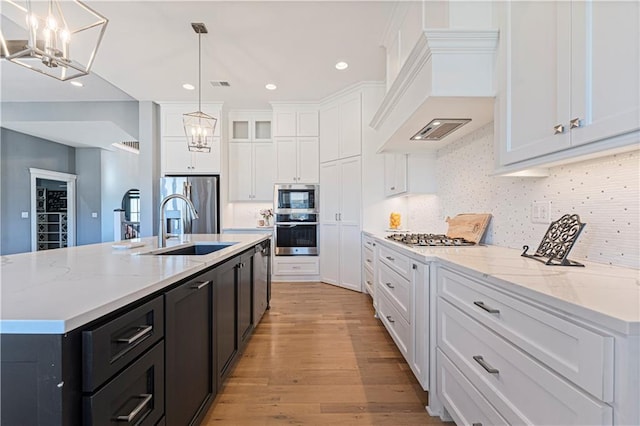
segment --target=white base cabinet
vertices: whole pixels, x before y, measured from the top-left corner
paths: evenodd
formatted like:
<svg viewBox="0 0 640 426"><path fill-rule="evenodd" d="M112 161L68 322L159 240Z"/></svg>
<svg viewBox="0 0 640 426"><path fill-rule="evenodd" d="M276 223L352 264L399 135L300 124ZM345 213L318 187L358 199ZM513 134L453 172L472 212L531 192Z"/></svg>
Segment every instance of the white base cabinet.
<svg viewBox="0 0 640 426"><path fill-rule="evenodd" d="M486 422L517 424L605 425L638 423L638 406L629 405L625 395L637 395L638 385L627 382L626 377L640 374L637 366L631 368L626 362L637 356L638 348L630 350L626 346L633 338L618 336L575 318L569 318L546 307L507 292L481 279L469 276L452 268L440 266L437 272L437 392L434 396L457 422L481 423Z"/></svg>

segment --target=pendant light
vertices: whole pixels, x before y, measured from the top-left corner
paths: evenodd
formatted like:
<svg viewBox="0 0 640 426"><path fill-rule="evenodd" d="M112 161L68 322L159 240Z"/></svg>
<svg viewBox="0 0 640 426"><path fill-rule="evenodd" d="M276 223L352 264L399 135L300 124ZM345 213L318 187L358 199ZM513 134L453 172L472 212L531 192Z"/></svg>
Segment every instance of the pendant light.
<svg viewBox="0 0 640 426"><path fill-rule="evenodd" d="M79 0L50 0L46 1L16 0L2 0L2 23L0 30L0 56L9 61L45 75L64 81L89 74L108 22L106 18Z"/></svg>
<svg viewBox="0 0 640 426"><path fill-rule="evenodd" d="M202 23L192 23L192 28L198 35L198 111L190 113L183 114L183 122L188 144L189 151L200 152L210 152L217 119L203 112L201 106L201 35L208 33L206 26Z"/></svg>

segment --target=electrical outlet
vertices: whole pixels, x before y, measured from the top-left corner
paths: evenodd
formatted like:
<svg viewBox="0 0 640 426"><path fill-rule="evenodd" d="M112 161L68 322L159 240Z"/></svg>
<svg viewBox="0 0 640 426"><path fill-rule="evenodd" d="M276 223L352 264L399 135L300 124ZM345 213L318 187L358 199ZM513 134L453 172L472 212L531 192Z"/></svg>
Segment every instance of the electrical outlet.
<svg viewBox="0 0 640 426"><path fill-rule="evenodd" d="M96 212L92 212L91 215L92 218L96 218L98 217L98 213Z"/></svg>
<svg viewBox="0 0 640 426"><path fill-rule="evenodd" d="M26 211L22 211L21 214L21 218L27 218L29 217L29 213Z"/></svg>
<svg viewBox="0 0 640 426"><path fill-rule="evenodd" d="M550 212L551 206L549 201L544 201L540 202L532 202L531 209L531 223L542 223L546 224L550 223Z"/></svg>

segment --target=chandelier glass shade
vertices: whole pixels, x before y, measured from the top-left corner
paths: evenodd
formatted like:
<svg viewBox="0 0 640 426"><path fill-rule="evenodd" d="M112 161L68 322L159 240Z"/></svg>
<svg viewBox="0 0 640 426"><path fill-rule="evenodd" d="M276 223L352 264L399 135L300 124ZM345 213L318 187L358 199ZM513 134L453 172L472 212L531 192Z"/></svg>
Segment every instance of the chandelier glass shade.
<svg viewBox="0 0 640 426"><path fill-rule="evenodd" d="M7 60L40 73L65 81L89 74L108 22L106 18L82 2L75 0L47 0L43 1L19 0L1 0L0 55Z"/></svg>
<svg viewBox="0 0 640 426"><path fill-rule="evenodd" d="M210 152L212 144L217 119L203 112L201 106L201 37L203 33L207 33L206 26L202 23L191 23L192 27L198 35L198 111L189 113L183 114L183 123L189 151L198 152Z"/></svg>

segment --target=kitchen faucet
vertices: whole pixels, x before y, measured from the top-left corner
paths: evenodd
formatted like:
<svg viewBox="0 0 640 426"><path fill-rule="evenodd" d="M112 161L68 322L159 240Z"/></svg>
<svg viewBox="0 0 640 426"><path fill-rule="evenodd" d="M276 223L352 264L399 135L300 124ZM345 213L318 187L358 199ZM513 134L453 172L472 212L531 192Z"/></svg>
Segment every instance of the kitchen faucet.
<svg viewBox="0 0 640 426"><path fill-rule="evenodd" d="M160 204L160 222L158 236L158 247L161 248L166 247L167 234L166 225L166 219L165 208L167 203L172 199L176 198L184 200L189 208L191 215L193 219L198 219L198 215L193 204L190 199L180 194L170 194L163 199Z"/></svg>

